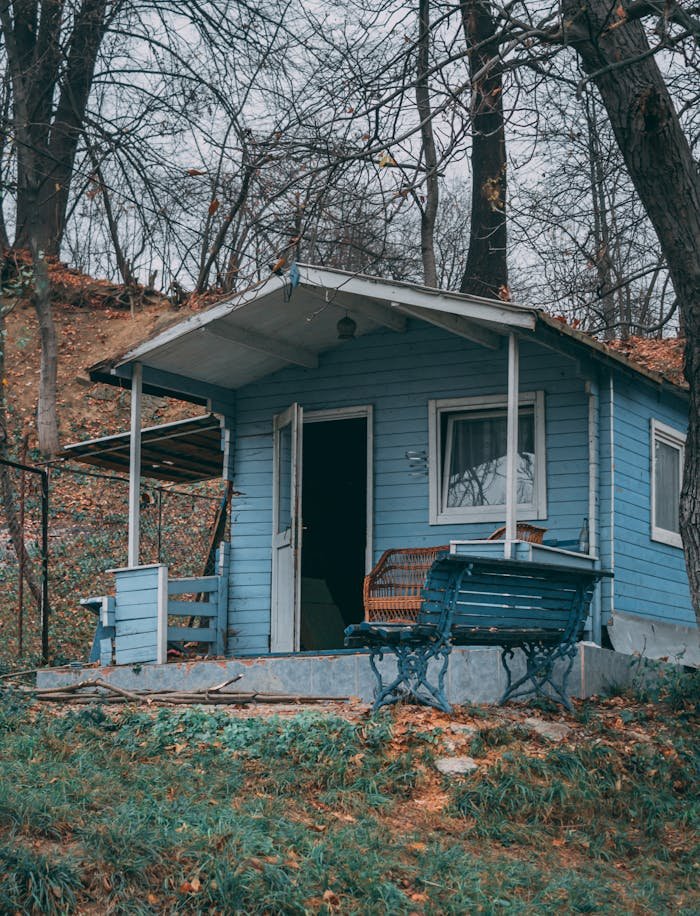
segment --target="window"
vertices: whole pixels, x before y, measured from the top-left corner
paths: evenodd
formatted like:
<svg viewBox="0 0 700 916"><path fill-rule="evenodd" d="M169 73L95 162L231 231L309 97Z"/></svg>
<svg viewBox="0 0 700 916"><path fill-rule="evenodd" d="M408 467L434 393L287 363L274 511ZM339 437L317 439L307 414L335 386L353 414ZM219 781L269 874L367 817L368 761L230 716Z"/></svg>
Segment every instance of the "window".
<svg viewBox="0 0 700 916"><path fill-rule="evenodd" d="M496 521L505 519L507 410L504 396L430 401L430 524ZM520 398L518 432L517 481L518 515L520 519L546 518L546 498L544 404L543 392L522 394Z"/></svg>
<svg viewBox="0 0 700 916"><path fill-rule="evenodd" d="M651 425L651 539L682 548L679 520L679 507L685 446L685 437L682 433L653 419Z"/></svg>

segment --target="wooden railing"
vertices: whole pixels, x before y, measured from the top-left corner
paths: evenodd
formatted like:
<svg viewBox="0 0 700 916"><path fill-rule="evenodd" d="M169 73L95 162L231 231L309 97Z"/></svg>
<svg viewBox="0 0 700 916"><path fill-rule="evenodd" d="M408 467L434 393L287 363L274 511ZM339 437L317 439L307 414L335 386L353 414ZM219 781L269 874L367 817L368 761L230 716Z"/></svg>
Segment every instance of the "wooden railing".
<svg viewBox="0 0 700 916"><path fill-rule="evenodd" d="M110 664L113 647L116 664L166 663L168 642L194 642L207 644L209 654L223 655L226 647L228 577L228 544L223 544L217 554L216 575L189 578L169 579L167 567L161 564L113 570L116 577L116 599L89 599L89 603L106 601L107 617L101 622L108 630L101 632L93 653L104 664ZM188 621L187 626L170 625L169 618L181 618ZM191 624L197 619L205 624L199 627ZM189 600L183 600L182 596L194 596Z"/></svg>
<svg viewBox="0 0 700 916"><path fill-rule="evenodd" d="M224 576L215 575L211 576L172 579L168 581L168 593L167 612L168 618L174 617L191 619L196 618L208 620L208 626L174 626L168 623L167 634L168 642L184 642L188 641L209 644L214 655L223 654L225 647L226 613L226 584ZM197 595L195 600L173 600L179 595Z"/></svg>

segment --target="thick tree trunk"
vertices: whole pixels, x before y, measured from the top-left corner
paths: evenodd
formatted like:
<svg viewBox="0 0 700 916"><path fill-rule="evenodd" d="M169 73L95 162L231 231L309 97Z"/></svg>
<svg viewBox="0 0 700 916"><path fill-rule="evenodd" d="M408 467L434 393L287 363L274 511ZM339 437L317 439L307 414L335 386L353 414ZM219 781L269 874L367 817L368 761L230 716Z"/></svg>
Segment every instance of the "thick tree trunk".
<svg viewBox="0 0 700 916"><path fill-rule="evenodd" d="M700 177L665 83L653 56L644 56L649 47L642 23L627 19L626 4L617 5L613 13L609 0L562 0L563 11L568 30L568 42L579 54L584 69L598 88L631 178L656 232L667 263L680 308L687 338L685 374L691 391L686 461L681 501L681 528L694 609L700 625Z"/></svg>
<svg viewBox="0 0 700 916"><path fill-rule="evenodd" d="M472 81L472 203L469 252L461 286L462 292L495 298L508 298L506 207L506 150L502 96L502 68L499 61L489 68L485 75L478 75L484 67L498 57L498 47L495 37L495 25L490 0L462 0L461 12L467 47L472 50L469 56L469 68Z"/></svg>
<svg viewBox="0 0 700 916"><path fill-rule="evenodd" d="M428 78L430 43L430 0L419 0L419 27L416 96L416 101L421 127L421 138L424 164L426 171L425 202L421 209L421 253L424 276L424 284L429 287L438 287L434 240L434 231L439 199L439 188L437 172L437 155L433 127Z"/></svg>
<svg viewBox="0 0 700 916"><path fill-rule="evenodd" d="M34 233L40 248L48 254L58 255L65 226L66 213L76 154L93 79L96 59L107 25L107 0L84 0L76 14L65 64L61 55L61 3L45 0L40 4L21 2L14 5L15 21L10 23L8 10L2 17L3 32L9 37L8 56L12 73L15 129L17 137L17 207L15 247L30 248L30 233ZM57 91L58 100L54 111L54 96Z"/></svg>

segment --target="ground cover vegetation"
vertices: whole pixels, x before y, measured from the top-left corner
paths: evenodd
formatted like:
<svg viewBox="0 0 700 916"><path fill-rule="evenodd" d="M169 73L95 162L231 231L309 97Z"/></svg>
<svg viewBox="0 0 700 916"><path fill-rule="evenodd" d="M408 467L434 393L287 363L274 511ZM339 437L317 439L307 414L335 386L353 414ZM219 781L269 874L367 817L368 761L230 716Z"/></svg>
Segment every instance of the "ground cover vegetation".
<svg viewBox="0 0 700 916"><path fill-rule="evenodd" d="M698 890L698 676L675 676L663 686L598 702L578 701L563 742L552 742L527 730L531 708L462 707L453 718L430 710L405 707L369 719L361 706L251 714L195 708L150 710L93 706L65 711L31 704L16 692L3 691L0 704L0 913L95 913L558 913L563 912L696 913L700 905ZM443 777L434 764L443 755L472 755L479 768L467 777Z"/></svg>

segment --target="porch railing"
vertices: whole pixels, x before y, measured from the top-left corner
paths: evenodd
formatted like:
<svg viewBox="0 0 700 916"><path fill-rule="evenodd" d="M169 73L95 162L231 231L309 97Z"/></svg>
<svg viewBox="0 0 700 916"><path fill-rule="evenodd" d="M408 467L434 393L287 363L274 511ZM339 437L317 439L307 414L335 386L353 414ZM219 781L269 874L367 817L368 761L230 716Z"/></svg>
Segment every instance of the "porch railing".
<svg viewBox="0 0 700 916"><path fill-rule="evenodd" d="M217 655L223 654L225 647L226 615L226 594L224 577L219 575L173 579L168 581L168 591L167 612L168 618L196 618L207 621L207 626L194 626L190 624L183 626L167 625L167 642L185 642L189 641L209 644L213 653ZM173 600L182 595L196 595L195 600Z"/></svg>
<svg viewBox="0 0 700 916"><path fill-rule="evenodd" d="M223 655L226 647L228 578L228 544L222 544L217 553L216 575L169 579L167 567L161 564L115 570L116 584L116 599L90 599L90 601L108 601L109 620L101 621L104 625L111 624L112 628L101 636L112 639L116 664L163 663L167 661L168 645L173 643L194 642L206 644L208 654ZM103 664L107 663L108 647L105 640L99 642L99 656ZM171 625L170 618L188 620L185 625ZM201 621L199 626L193 626L195 620Z"/></svg>

